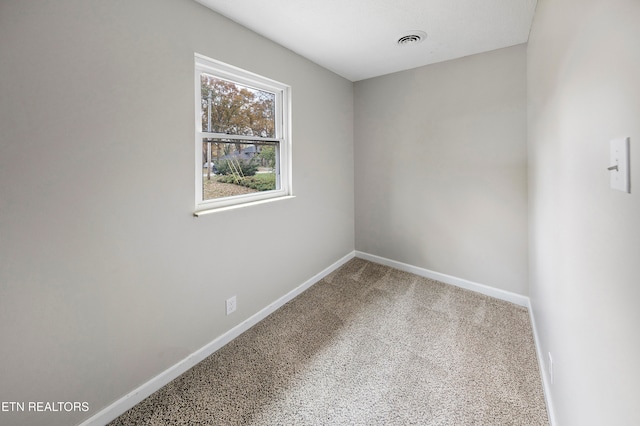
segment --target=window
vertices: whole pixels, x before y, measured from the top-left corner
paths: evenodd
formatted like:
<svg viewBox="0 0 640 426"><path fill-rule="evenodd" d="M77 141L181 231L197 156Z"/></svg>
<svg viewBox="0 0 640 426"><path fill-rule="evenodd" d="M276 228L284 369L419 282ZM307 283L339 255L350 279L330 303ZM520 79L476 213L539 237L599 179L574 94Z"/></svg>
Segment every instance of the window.
<svg viewBox="0 0 640 426"><path fill-rule="evenodd" d="M227 207L291 195L291 176L289 126L289 87L280 83L220 62L195 54L196 115L196 214L222 207Z"/></svg>

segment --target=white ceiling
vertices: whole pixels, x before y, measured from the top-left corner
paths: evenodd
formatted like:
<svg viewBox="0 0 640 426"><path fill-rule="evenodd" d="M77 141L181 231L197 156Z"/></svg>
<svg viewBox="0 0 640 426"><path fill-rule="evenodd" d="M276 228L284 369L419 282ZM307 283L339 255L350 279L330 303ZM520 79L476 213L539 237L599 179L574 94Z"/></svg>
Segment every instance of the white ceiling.
<svg viewBox="0 0 640 426"><path fill-rule="evenodd" d="M355 81L527 42L537 0L195 0L207 7L350 80ZM428 33L424 42L400 46L396 41L412 30L420 30Z"/></svg>

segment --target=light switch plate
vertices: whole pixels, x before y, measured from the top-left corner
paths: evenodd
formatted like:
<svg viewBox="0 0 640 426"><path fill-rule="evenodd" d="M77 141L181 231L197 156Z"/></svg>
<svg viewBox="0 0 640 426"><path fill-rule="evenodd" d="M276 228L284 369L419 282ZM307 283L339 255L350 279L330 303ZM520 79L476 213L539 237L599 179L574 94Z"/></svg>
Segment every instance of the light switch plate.
<svg viewBox="0 0 640 426"><path fill-rule="evenodd" d="M611 188L625 192L630 193L629 147L629 138L622 138L614 139L610 141L610 182Z"/></svg>

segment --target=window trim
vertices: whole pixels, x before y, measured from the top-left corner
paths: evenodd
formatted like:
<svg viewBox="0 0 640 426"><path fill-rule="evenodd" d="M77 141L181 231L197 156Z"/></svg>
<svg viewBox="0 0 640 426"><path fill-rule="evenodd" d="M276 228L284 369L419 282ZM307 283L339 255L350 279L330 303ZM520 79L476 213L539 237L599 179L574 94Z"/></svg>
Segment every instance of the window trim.
<svg viewBox="0 0 640 426"><path fill-rule="evenodd" d="M292 198L292 186L291 171L292 167L291 154L290 126L291 102L290 86L228 64L194 53L194 82L195 90L194 103L195 127L195 210L194 215L198 216L213 211L257 204L270 200ZM203 200L202 181L202 143L204 138L241 140L261 142L274 142L279 153L276 163L276 172L280 177L275 181L280 184L278 189L247 194L218 198L211 200ZM219 78L260 90L267 91L275 94L275 137L269 138L239 135L231 135L202 131L201 102L201 82L200 77L203 72Z"/></svg>

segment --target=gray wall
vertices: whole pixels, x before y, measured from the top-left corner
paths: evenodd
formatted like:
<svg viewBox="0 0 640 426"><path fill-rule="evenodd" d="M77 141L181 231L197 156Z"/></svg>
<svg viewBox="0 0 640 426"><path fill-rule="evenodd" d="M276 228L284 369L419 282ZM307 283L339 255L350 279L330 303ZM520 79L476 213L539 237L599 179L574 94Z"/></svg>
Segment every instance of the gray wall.
<svg viewBox="0 0 640 426"><path fill-rule="evenodd" d="M0 10L0 401L89 401L91 412L76 414L0 414L0 424L51 425L77 423L168 368L299 285L354 249L353 169L353 84L189 0L90 1L78 0L26 2L2 0ZM295 199L194 218L194 51L292 85L293 102L293 186ZM224 316L224 299L236 293L239 310L231 316Z"/></svg>
<svg viewBox="0 0 640 426"><path fill-rule="evenodd" d="M640 3L636 0L539 0L528 47L530 243L530 292L543 353L551 352L554 360L554 383L550 388L558 425L623 425L640 424L638 384L640 380L640 229L640 68ZM631 136L631 195L609 189L609 139Z"/></svg>
<svg viewBox="0 0 640 426"><path fill-rule="evenodd" d="M526 46L521 45L509 48L357 82L355 92L356 248L361 251L520 294L527 295L527 241L526 121Z"/></svg>

